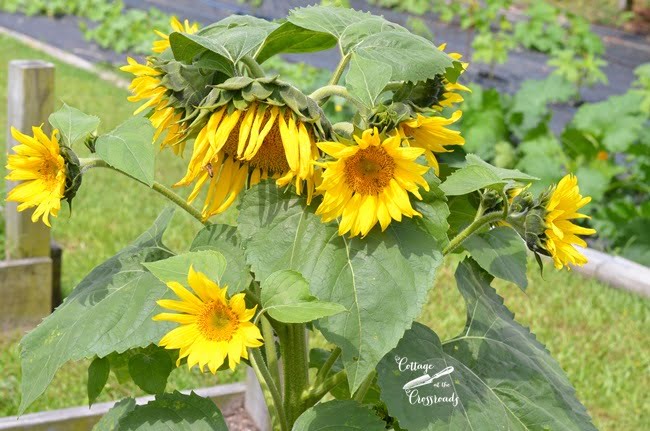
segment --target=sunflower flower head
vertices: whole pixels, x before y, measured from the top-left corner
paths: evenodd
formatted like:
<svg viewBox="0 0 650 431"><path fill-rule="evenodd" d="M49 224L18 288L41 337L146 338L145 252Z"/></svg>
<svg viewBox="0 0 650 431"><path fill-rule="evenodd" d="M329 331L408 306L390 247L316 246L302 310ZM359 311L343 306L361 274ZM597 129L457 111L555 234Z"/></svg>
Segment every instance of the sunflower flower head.
<svg viewBox="0 0 650 431"><path fill-rule="evenodd" d="M157 321L168 321L181 324L162 338L159 344L167 349L179 349L178 367L183 358L187 358L188 368L198 365L202 373L206 366L214 375L228 357L228 367L233 370L242 358L248 359L247 347L255 348L263 345L260 331L251 321L257 308L246 309L244 292L227 299L227 287L220 287L204 274L189 267L188 282L191 291L179 283L172 281L167 284L179 300L163 299L156 302L162 307L178 313L163 312L152 318Z"/></svg>
<svg viewBox="0 0 650 431"><path fill-rule="evenodd" d="M199 28L198 23L190 23L187 19L182 23L176 18L178 17L173 16L170 21L170 26L173 32L177 32L189 34L193 34L198 32ZM158 30L153 31L161 38L153 42L152 50L156 53L161 53L170 48L169 35L165 33Z"/></svg>
<svg viewBox="0 0 650 431"><path fill-rule="evenodd" d="M575 248L574 243L582 247L587 247L586 242L577 235L591 235L597 232L593 229L585 228L574 224L571 220L589 217L577 211L591 201L591 197L584 197L580 194L577 179L574 175L568 174L554 187L549 190L548 196L545 200L545 213L544 217L545 227L543 245L553 259L555 267L559 269L565 266L569 269L569 264L580 266L587 263L587 258Z"/></svg>
<svg viewBox="0 0 650 431"><path fill-rule="evenodd" d="M58 130L54 130L50 138L45 135L41 127L32 127L33 136L26 135L12 127L11 135L20 144L13 147L13 154L8 155L6 168L9 172L5 179L22 182L10 190L7 196L7 201L19 202L18 211L23 211L29 208L36 207L31 218L34 223L40 218L46 225L50 226L49 216L56 217L61 207L61 200L67 200L71 202L80 184L81 179L78 160L73 152L59 143Z"/></svg>
<svg viewBox="0 0 650 431"><path fill-rule="evenodd" d="M171 147L174 152L179 155L183 152L187 138L189 122L185 119L196 111L196 106L205 95L195 88L206 88L211 82L211 77L214 72L205 76L196 67L182 64L172 60L165 60L151 56L142 64L129 57L128 64L119 68L124 71L135 75L128 89L133 93L127 100L134 102L144 102L135 110L134 116L146 110L151 110L149 118L155 129L154 142L164 135L161 143L161 147ZM197 77L201 77L204 85L191 84L190 80L198 82Z"/></svg>
<svg viewBox="0 0 650 431"><path fill-rule="evenodd" d="M351 236L366 235L378 221L383 231L394 220L401 221L402 217L422 216L412 206L409 199L409 192L420 200L419 186L428 191L429 187L423 176L429 168L417 163L416 159L424 153L423 148L403 147L399 136L395 135L383 139L376 128L362 132L362 137L354 136L355 143L351 145L335 142L320 142L318 147L336 160L323 163L322 184L317 188L323 195L323 200L316 212L326 223L340 216L339 234L343 235L349 232Z"/></svg>
<svg viewBox="0 0 650 431"><path fill-rule="evenodd" d="M462 115L461 111L457 110L448 118L438 115L426 116L416 112L413 117L402 122L397 126L397 132L411 146L423 149L428 165L433 168L436 175L439 175L439 164L435 154L452 151L445 147L451 145L463 145L465 142L459 131L453 130L446 127L459 120Z"/></svg>
<svg viewBox="0 0 650 431"><path fill-rule="evenodd" d="M202 213L206 219L225 210L232 205L242 190L268 178L275 179L278 186L294 184L297 194L306 193L310 202L319 178L314 163L320 156L316 141L328 136L330 127L317 104L297 90L272 78L257 79L237 77L217 86L201 105L205 107L192 123L192 129L197 131L192 156L185 175L175 186L187 186L194 183L194 187L188 198L191 203L205 186L207 190Z"/></svg>

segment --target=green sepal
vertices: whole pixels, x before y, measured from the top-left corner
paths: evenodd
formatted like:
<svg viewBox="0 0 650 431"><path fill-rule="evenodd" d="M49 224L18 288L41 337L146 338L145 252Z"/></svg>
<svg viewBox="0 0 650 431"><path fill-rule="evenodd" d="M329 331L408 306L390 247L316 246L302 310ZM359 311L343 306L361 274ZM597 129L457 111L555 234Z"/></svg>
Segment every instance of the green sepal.
<svg viewBox="0 0 650 431"><path fill-rule="evenodd" d="M67 201L71 212L72 212L72 201L82 183L82 174L79 160L77 156L71 148L66 146L60 146L60 155L64 158L66 170L66 178L65 189L63 199Z"/></svg>
<svg viewBox="0 0 650 431"><path fill-rule="evenodd" d="M369 128L376 127L380 132L384 133L394 129L402 122L408 120L414 116L414 109L408 104L401 102L394 102L387 105L380 104L369 117L368 122Z"/></svg>
<svg viewBox="0 0 650 431"><path fill-rule="evenodd" d="M439 75L434 78L419 82L407 82L394 93L392 100L395 102L401 102L407 104L417 110L425 110L430 109L433 105L438 105L440 101L444 100L443 94L445 90L442 76Z"/></svg>

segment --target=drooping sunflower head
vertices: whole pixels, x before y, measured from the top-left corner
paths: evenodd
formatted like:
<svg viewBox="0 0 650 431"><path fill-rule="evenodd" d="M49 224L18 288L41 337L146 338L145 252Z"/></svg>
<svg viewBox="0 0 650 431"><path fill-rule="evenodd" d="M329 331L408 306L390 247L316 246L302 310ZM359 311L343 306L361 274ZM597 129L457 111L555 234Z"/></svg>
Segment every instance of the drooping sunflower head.
<svg viewBox="0 0 650 431"><path fill-rule="evenodd" d="M178 17L173 16L170 21L170 26L173 32L180 32L189 34L193 34L198 32L199 28L198 23L190 23L187 19L182 23L176 18ZM152 49L154 53L161 53L170 48L169 38L169 34L167 34L158 30L153 30L161 39L154 41Z"/></svg>
<svg viewBox="0 0 650 431"><path fill-rule="evenodd" d="M597 232L593 229L585 228L574 224L571 220L589 217L577 211L591 201L591 197L584 197L580 194L577 179L574 175L568 174L554 187L549 190L543 203L545 211L544 220L545 227L543 243L545 249L553 259L556 268L561 269L564 265L569 269L569 264L581 266L587 262L587 258L574 247L575 244L586 248L586 242L577 235L591 235Z"/></svg>
<svg viewBox="0 0 650 431"><path fill-rule="evenodd" d="M151 110L149 118L155 129L154 142L164 133L161 147L171 147L176 154L182 154L187 138L189 123L185 118L195 114L196 106L209 90L207 86L211 84L214 73L204 73L195 66L182 64L176 61L150 56L144 65L129 57L127 65L119 68L135 76L129 87L133 95L127 98L132 102L145 102L135 110L134 115L147 110Z"/></svg>
<svg viewBox="0 0 650 431"><path fill-rule="evenodd" d="M340 216L339 234L343 235L349 232L351 236L366 235L378 221L383 231L394 220L401 221L402 216L410 217L422 215L412 207L409 198L409 192L420 200L419 186L428 191L428 185L423 176L428 168L417 163L416 159L425 152L422 148L402 147L399 136L382 137L376 129L363 131L362 137L354 136L355 144L351 145L335 142L319 142L319 147L336 160L323 163L322 183L317 189L323 193L323 200L316 212L326 223Z"/></svg>
<svg viewBox="0 0 650 431"><path fill-rule="evenodd" d="M460 132L446 127L458 121L462 115L461 111L457 110L449 118L439 115L426 116L416 112L413 117L402 122L397 127L397 132L410 146L424 149L424 154L430 167L434 169L435 174L439 175L439 164L435 154L452 151L445 147L451 145L463 145L465 141Z"/></svg>
<svg viewBox="0 0 650 431"><path fill-rule="evenodd" d="M255 307L251 309L246 308L244 292L234 295L230 298L227 297L227 287L222 288L204 274L190 267L188 277L189 290L178 282L168 282L168 287L178 296L179 300L165 299L156 302L162 307L178 313L160 313L152 318L158 321L171 321L181 325L173 329L162 338L159 345L169 349L179 349L178 366L183 358L187 358L188 368L198 365L202 373L206 366L214 375L228 357L228 367L233 370L242 358L248 359L247 347L255 348L262 345L262 337L258 328L251 321L255 313Z"/></svg>
<svg viewBox="0 0 650 431"><path fill-rule="evenodd" d="M40 217L46 225L50 226L49 216L57 216L61 206L61 200L73 198L80 184L79 163L74 153L65 149L58 141L58 130L54 130L50 138L46 136L41 127L32 127L33 136L26 135L11 127L11 135L20 144L13 147L13 154L8 155L6 168L9 172L5 179L22 182L10 190L7 196L7 201L19 202L17 210L22 211L32 207L36 207L32 215L32 221L36 222Z"/></svg>
<svg viewBox="0 0 650 431"><path fill-rule="evenodd" d="M257 183L262 179L273 178L279 186L294 184L297 194L306 193L309 201L312 197L319 175L313 163L320 157L316 141L329 135L329 124L317 104L291 87L272 78L256 79L238 77L231 79L216 87L200 105L206 107L193 122L192 129L198 130L194 143L193 152L186 174L175 186L185 186L195 183L188 200L193 201L204 186L208 188L202 213L206 219L225 210L234 202L240 191Z"/></svg>

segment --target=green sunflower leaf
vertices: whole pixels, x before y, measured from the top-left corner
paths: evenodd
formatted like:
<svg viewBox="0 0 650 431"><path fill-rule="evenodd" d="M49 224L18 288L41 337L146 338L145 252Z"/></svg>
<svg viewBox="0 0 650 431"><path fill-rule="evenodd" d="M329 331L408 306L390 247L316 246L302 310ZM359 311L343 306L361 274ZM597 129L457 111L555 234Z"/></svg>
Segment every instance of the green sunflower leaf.
<svg viewBox="0 0 650 431"><path fill-rule="evenodd" d="M518 324L490 284L493 278L469 258L459 264L456 274L457 284L467 304L467 322L463 333L454 339L442 343L436 334L426 326L416 323L404 336L396 348L383 358L378 367L378 381L381 388L381 395L390 415L399 421L400 426L411 431L433 431L454 429L470 429L478 431L506 430L552 430L587 431L596 430L565 374L546 349L528 329ZM422 378L424 374L436 378L418 386L413 386L415 378Z"/></svg>
<svg viewBox="0 0 650 431"><path fill-rule="evenodd" d="M108 358L95 358L91 363L88 369L87 391L89 404L90 407L92 405L100 394L107 382L110 371L110 363Z"/></svg>
<svg viewBox="0 0 650 431"><path fill-rule="evenodd" d="M336 223L325 224L313 213L315 206L307 207L304 200L278 189L274 183L264 182L246 192L240 208L238 232L245 247L247 260L259 281L263 280L279 269L290 269L300 272L308 282L311 293L320 300L342 304L348 312L321 319L316 324L327 340L340 346L351 390L356 390L385 354L392 349L419 314L434 280L435 271L442 259L441 247L425 227L410 219L392 223L383 234L377 226L364 239L340 237ZM391 322L389 331L386 322Z"/></svg>
<svg viewBox="0 0 650 431"><path fill-rule="evenodd" d="M151 431L176 430L209 431L228 431L224 418L216 405L209 399L201 397L193 392L188 395L176 391L172 393L158 394L154 400L144 405L135 405L132 399L123 400L107 413L105 417L95 426L94 431L106 431L116 429L123 431ZM105 421L106 416L110 419Z"/></svg>
<svg viewBox="0 0 650 431"><path fill-rule="evenodd" d="M392 71L389 65L373 60L364 58L355 53L351 57L350 68L346 76L346 86L351 94L359 100L366 108L370 109L374 107L380 94L390 80Z"/></svg>
<svg viewBox="0 0 650 431"><path fill-rule="evenodd" d="M135 117L126 121L111 131L98 137L95 146L97 155L110 165L151 187L154 183L155 153L155 148L153 144L154 129L149 120L143 117Z"/></svg>
<svg viewBox="0 0 650 431"><path fill-rule="evenodd" d="M344 306L336 303L320 301L311 294L308 283L299 272L288 270L280 270L272 274L261 283L261 292L262 308L274 319L286 323L306 323L320 318L334 315L346 311Z"/></svg>
<svg viewBox="0 0 650 431"><path fill-rule="evenodd" d="M128 361L128 366L129 374L138 387L150 394L156 394L164 392L170 374L174 368L174 364L168 352L157 346L152 345L133 354Z"/></svg>
<svg viewBox="0 0 650 431"><path fill-rule="evenodd" d="M499 188L511 181L528 182L538 180L538 178L525 174L517 170L500 168L493 166L482 160L477 156L473 154L468 154L466 158L466 165L453 173L441 184L440 188L447 196L464 195L481 189L490 187Z"/></svg>
<svg viewBox="0 0 650 431"><path fill-rule="evenodd" d="M61 108L49 116L49 121L53 128L59 130L62 139L65 144L70 147L85 139L88 135L96 130L100 123L100 119L98 117L86 114L79 110L64 103Z"/></svg>
<svg viewBox="0 0 650 431"><path fill-rule="evenodd" d="M527 248L525 243L517 233L509 227L500 226L486 232L477 234L470 237L464 242L463 246L483 269L494 276L515 283L524 291L528 281L526 272L527 264Z"/></svg>
<svg viewBox="0 0 650 431"><path fill-rule="evenodd" d="M228 287L228 291L230 295L244 290L249 287L252 280L250 269L248 265L236 231L236 227L220 224L213 224L204 228L197 234L190 247L190 251L215 250L222 254L226 261L226 270L221 277L221 282Z"/></svg>
<svg viewBox="0 0 650 431"><path fill-rule="evenodd" d="M282 53L302 53L322 51L331 48L336 45L337 39L332 34L308 29L300 27L290 22L286 22L269 34L260 48L256 56L256 60L260 63L262 63L274 55Z"/></svg>
<svg viewBox="0 0 650 431"><path fill-rule="evenodd" d="M370 409L353 400L336 400L318 404L304 412L296 421L292 429L294 431L322 431L326 430L349 431L385 431L385 423Z"/></svg>
<svg viewBox="0 0 650 431"><path fill-rule="evenodd" d="M22 396L19 415L46 389L57 371L64 363L97 356L102 358L113 352L123 352L134 347L144 347L157 341L174 326L166 322L154 322L151 317L158 312L156 302L168 294L168 288L145 269L141 262L149 262L167 258L173 254L162 244L162 236L173 214L173 210L167 209L161 213L152 226L134 242L100 265L81 281L60 307L21 340Z"/></svg>

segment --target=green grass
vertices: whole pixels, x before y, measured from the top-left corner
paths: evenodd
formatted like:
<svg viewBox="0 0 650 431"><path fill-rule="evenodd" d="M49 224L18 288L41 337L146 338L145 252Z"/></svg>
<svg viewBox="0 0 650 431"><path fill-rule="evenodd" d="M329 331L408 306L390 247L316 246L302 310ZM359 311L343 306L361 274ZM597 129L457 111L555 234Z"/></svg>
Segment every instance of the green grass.
<svg viewBox="0 0 650 431"><path fill-rule="evenodd" d="M642 430L650 421L647 413L649 380L647 350L649 345L650 301L628 293L615 290L575 274L547 269L543 280L531 264L529 288L525 294L513 286L497 282L497 288L521 323L530 327L547 346L565 370L599 429L615 431ZM134 238L151 223L166 201L152 192L111 172L96 170L86 175L71 217L64 211L54 223L53 236L64 248L63 289L66 294L95 266L109 257ZM108 130L130 116L133 106L126 101L126 91L120 90L88 73L57 63L57 98L86 112L102 117L102 130ZM452 337L463 329L466 310L453 282L454 261L449 261L441 268L439 280L420 319L434 328L442 338ZM37 401L30 411L44 410L84 404L87 361L66 365L59 373L44 396ZM19 398L20 370L18 348L19 333L0 339L0 416L15 414ZM179 251L185 249L200 225L180 211L165 239L169 246ZM174 371L168 389L208 385L218 381L232 381L242 375L220 374L217 379L182 369ZM0 64L15 58L48 58L6 37L0 37ZM185 162L164 152L158 160L158 179L168 185L181 176ZM138 393L132 385L120 386L112 376L100 400L108 400ZM6 70L3 66L0 70L0 99L4 99L6 90ZM5 124L6 114L4 104L0 104L0 124ZM4 142L5 135L0 133L0 142Z"/></svg>

